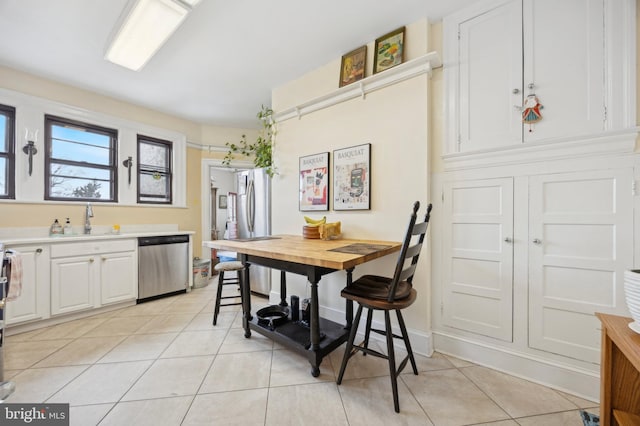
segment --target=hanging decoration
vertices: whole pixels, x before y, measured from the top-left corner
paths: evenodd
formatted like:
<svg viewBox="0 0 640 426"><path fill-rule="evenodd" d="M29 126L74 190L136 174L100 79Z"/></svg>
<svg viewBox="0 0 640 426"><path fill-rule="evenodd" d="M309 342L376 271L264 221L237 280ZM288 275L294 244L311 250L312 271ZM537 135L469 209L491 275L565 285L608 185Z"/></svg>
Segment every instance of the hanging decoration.
<svg viewBox="0 0 640 426"><path fill-rule="evenodd" d="M544 107L540 103L538 98L535 94L531 94L527 96L524 102L524 107L522 115L522 119L523 123L529 125L529 132L533 132L533 124L540 121L543 118L540 110Z"/></svg>

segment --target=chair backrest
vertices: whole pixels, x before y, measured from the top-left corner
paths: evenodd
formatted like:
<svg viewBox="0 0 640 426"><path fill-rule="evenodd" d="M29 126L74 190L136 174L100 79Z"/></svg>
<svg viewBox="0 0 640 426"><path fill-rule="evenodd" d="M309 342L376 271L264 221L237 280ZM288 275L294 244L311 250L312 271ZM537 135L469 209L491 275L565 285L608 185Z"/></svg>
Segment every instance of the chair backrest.
<svg viewBox="0 0 640 426"><path fill-rule="evenodd" d="M417 213L420 207L420 201L415 201L413 209L397 263L392 281L390 285L388 301L393 302L395 298L396 289L399 282L406 281L411 285L429 222L432 208L432 204L428 204L423 223L417 223ZM409 263L407 261L411 259Z"/></svg>

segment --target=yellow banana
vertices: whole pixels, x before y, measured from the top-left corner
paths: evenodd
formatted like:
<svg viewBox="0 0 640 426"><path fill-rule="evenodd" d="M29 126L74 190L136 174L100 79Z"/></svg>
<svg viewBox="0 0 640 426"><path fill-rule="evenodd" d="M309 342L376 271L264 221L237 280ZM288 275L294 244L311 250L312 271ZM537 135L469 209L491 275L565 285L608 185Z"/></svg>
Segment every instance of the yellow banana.
<svg viewBox="0 0 640 426"><path fill-rule="evenodd" d="M322 219L316 220L315 220L307 216L304 216L305 222L310 226L318 226L318 225L326 223L326 217L325 215Z"/></svg>

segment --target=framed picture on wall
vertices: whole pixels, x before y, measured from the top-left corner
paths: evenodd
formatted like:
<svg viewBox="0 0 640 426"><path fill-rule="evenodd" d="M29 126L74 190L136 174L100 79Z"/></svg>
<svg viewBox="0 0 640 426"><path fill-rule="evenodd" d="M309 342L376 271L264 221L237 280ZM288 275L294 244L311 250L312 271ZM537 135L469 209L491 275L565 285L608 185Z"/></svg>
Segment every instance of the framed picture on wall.
<svg viewBox="0 0 640 426"><path fill-rule="evenodd" d="M299 162L299 207L300 211L325 211L329 209L329 152L300 157Z"/></svg>
<svg viewBox="0 0 640 426"><path fill-rule="evenodd" d="M367 46L365 45L342 56L340 74L339 87L342 87L360 80L364 78L366 66L366 58Z"/></svg>
<svg viewBox="0 0 640 426"><path fill-rule="evenodd" d="M227 195L219 195L218 204L218 208L221 209L226 209L227 207Z"/></svg>
<svg viewBox="0 0 640 426"><path fill-rule="evenodd" d="M371 171L371 144L365 144L337 150L333 151L333 177L334 181L333 188L333 206L334 210L370 210Z"/></svg>
<svg viewBox="0 0 640 426"><path fill-rule="evenodd" d="M403 63L404 59L404 45L405 27L401 27L389 33L384 35L376 40L374 46L374 62L373 73L375 74Z"/></svg>

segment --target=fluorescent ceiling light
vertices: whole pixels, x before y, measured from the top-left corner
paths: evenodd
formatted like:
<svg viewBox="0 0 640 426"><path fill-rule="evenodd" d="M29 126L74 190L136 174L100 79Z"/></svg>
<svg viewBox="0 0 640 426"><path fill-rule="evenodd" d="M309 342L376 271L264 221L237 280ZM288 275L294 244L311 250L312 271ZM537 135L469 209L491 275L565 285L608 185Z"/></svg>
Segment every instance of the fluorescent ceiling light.
<svg viewBox="0 0 640 426"><path fill-rule="evenodd" d="M191 10L190 6L181 1L169 0L135 0L132 6L124 13L119 26L106 52L105 59L117 64L135 71L140 70L159 49L181 24ZM188 3L196 4L201 0L184 0Z"/></svg>

